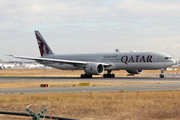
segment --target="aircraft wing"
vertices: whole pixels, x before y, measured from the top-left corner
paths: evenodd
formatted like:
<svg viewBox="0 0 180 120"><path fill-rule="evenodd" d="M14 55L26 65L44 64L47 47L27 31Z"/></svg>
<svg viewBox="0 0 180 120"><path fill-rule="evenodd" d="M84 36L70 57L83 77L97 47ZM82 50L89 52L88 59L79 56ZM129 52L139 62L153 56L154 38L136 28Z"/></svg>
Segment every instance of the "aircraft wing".
<svg viewBox="0 0 180 120"><path fill-rule="evenodd" d="M86 65L92 62L84 61L77 61L71 60L57 59L50 58L36 57L30 57L22 56L10 55L8 55L13 57L16 58L23 59L36 60L38 63L38 61L41 62L53 62L66 64L79 65ZM112 66L112 64L104 63L99 63L106 67L111 66Z"/></svg>

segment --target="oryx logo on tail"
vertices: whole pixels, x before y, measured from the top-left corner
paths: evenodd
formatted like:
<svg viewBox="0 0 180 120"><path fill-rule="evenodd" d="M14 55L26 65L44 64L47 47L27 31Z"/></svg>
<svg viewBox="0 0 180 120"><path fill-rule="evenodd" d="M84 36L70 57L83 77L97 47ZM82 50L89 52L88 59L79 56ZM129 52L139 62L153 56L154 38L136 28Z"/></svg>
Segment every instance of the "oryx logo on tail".
<svg viewBox="0 0 180 120"><path fill-rule="evenodd" d="M37 41L39 48L41 56L45 56L51 54L53 54L52 50L50 48L44 39L39 32L40 31L35 31L35 33Z"/></svg>
<svg viewBox="0 0 180 120"><path fill-rule="evenodd" d="M36 34L36 36L38 43L41 56L44 56L44 54L49 54L49 50L47 46L40 37Z"/></svg>

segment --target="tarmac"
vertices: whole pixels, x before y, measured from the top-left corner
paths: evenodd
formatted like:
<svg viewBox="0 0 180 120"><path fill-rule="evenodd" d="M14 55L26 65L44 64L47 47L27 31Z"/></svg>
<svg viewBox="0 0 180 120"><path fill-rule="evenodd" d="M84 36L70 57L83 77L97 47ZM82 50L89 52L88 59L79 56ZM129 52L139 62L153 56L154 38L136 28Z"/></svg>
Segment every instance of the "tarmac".
<svg viewBox="0 0 180 120"><path fill-rule="evenodd" d="M99 87L95 86L87 87L67 87L49 88L27 88L9 89L0 89L0 94L24 94L51 93L64 93L83 92L118 92L123 90L124 91L155 91L174 90L180 90L180 83L168 83L164 84L155 84L137 85L133 85L115 86L103 86ZM123 78L125 77L107 78L94 78L90 79L90 78L85 79L68 77L0 77L0 82L7 81L50 81L100 81L104 82L109 81L150 81L180 81L180 78L176 76L172 76L172 77L161 78L155 77L131 77Z"/></svg>

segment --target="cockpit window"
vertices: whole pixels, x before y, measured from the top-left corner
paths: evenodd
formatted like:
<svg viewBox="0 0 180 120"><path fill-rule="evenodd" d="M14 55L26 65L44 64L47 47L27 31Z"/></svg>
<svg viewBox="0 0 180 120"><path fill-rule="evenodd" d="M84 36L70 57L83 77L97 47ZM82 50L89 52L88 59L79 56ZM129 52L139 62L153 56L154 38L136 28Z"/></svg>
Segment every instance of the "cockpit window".
<svg viewBox="0 0 180 120"><path fill-rule="evenodd" d="M170 57L165 57L165 59L173 59Z"/></svg>

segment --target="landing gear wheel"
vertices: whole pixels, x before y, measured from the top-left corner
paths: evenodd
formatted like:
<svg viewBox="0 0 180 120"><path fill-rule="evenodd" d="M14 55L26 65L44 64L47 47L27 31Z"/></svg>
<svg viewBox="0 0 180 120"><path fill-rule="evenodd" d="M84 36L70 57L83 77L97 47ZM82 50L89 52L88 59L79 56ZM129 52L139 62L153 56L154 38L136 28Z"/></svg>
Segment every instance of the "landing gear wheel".
<svg viewBox="0 0 180 120"><path fill-rule="evenodd" d="M161 69L161 74L159 76L160 78L164 78L164 74L163 74L165 69Z"/></svg>
<svg viewBox="0 0 180 120"><path fill-rule="evenodd" d="M85 77L82 73L81 76L81 78L84 78Z"/></svg>
<svg viewBox="0 0 180 120"><path fill-rule="evenodd" d="M114 78L116 76L113 74L108 74L110 73L107 74L103 74L103 77L106 78Z"/></svg>
<svg viewBox="0 0 180 120"><path fill-rule="evenodd" d="M81 74L81 76L79 77L84 78L92 78L92 74Z"/></svg>
<svg viewBox="0 0 180 120"><path fill-rule="evenodd" d="M111 74L107 74L107 78L111 78Z"/></svg>
<svg viewBox="0 0 180 120"><path fill-rule="evenodd" d="M160 78L164 78L164 74L160 74L159 78L160 76Z"/></svg>
<svg viewBox="0 0 180 120"><path fill-rule="evenodd" d="M106 78L107 78L107 74L103 74L103 77Z"/></svg>

